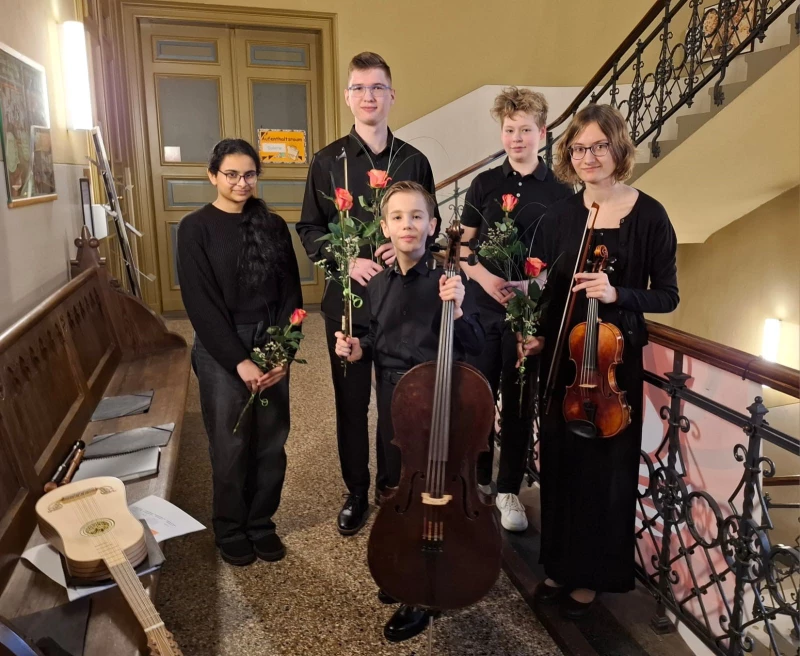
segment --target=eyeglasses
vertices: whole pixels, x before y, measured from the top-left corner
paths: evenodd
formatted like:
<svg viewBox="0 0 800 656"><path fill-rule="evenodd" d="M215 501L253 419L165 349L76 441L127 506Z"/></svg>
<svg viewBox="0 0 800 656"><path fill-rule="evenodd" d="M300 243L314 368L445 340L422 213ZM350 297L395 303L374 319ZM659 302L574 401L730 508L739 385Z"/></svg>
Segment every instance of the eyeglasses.
<svg viewBox="0 0 800 656"><path fill-rule="evenodd" d="M589 149L592 153L592 154L598 157L606 155L609 149L609 142L600 142L587 147L578 145L569 147L568 150L571 158L575 160L582 160Z"/></svg>
<svg viewBox="0 0 800 656"><path fill-rule="evenodd" d="M245 180L246 184L251 185L254 183L258 176L255 171L250 171L243 174L232 171L222 172L230 186L236 186L242 178Z"/></svg>
<svg viewBox="0 0 800 656"><path fill-rule="evenodd" d="M363 97L368 90L372 95L375 98L381 98L385 96L387 92L391 91L391 87L381 84L376 84L371 86L359 85L354 85L347 88L351 95L355 97Z"/></svg>

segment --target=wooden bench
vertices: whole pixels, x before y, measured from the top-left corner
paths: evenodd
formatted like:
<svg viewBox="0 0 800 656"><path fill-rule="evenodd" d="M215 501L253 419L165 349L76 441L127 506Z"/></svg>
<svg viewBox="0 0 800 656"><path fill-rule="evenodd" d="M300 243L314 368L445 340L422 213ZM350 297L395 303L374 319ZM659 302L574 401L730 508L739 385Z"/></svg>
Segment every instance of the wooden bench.
<svg viewBox="0 0 800 656"><path fill-rule="evenodd" d="M162 450L159 475L126 484L129 503L154 494L168 499L175 471L189 378L189 348L182 337L168 331L163 321L142 302L117 288L96 253L97 242L86 233L78 240L79 258L73 269L74 278L0 336L0 615L11 619L67 603L66 591L18 557L25 549L41 541L36 526L34 504L43 493L43 487L77 439L89 443L94 435L174 422L176 426L169 445ZM124 656L146 652L143 634L117 588L94 595L86 642L85 656ZM90 423L91 415L102 397L150 390L156 391L149 413ZM153 597L158 573L142 578Z"/></svg>

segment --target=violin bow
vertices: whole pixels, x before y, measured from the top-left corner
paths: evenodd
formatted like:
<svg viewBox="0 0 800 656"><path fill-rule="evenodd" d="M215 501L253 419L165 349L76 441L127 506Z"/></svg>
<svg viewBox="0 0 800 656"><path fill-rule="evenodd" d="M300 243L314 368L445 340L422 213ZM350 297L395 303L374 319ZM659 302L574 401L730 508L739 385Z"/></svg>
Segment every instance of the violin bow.
<svg viewBox="0 0 800 656"><path fill-rule="evenodd" d="M588 214L582 244L575 265L568 289L568 301L565 305L554 353L549 370L543 398L545 404L545 413L549 413L552 399L552 394L555 383L555 371L561 357L565 342L566 327L570 324L574 308L576 295L571 291L574 284L575 276L578 272L579 267L586 262L595 226L597 216L600 208L597 203L593 202Z"/></svg>

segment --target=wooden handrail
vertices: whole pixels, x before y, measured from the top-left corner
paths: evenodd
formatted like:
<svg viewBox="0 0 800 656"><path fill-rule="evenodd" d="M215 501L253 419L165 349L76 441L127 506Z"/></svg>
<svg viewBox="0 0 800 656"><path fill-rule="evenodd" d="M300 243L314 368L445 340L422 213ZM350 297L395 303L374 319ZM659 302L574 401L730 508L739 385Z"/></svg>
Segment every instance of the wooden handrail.
<svg viewBox="0 0 800 656"><path fill-rule="evenodd" d="M597 85L608 73L613 67L615 61L620 57L632 46L645 30L664 8L665 0L656 0L651 8L621 43L613 53L578 94L560 116L547 126L547 130L551 131L565 122L577 109L590 94ZM467 176L503 155L505 151L501 150L453 175L436 185L436 192L446 187L463 177Z"/></svg>
<svg viewBox="0 0 800 656"><path fill-rule="evenodd" d="M800 398L800 371L775 363L767 361L760 357L652 321L647 321L647 328L651 341L667 348L675 350L751 381L768 386L773 389L796 398Z"/></svg>
<svg viewBox="0 0 800 656"><path fill-rule="evenodd" d="M762 486L766 487L793 486L800 486L800 474L796 475L778 476L769 478L765 477L762 480Z"/></svg>

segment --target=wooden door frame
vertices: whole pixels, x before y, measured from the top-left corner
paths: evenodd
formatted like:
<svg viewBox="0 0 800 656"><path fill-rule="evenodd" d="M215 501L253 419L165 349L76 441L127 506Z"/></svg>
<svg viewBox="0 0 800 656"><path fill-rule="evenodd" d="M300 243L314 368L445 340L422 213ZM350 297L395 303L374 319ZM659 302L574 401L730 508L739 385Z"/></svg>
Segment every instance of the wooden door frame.
<svg viewBox="0 0 800 656"><path fill-rule="evenodd" d="M121 43L128 94L132 152L133 195L138 205L140 224L143 228L140 268L143 272L160 275L161 269L158 256L153 182L150 169L147 119L142 62L140 23L142 19L173 20L186 24L216 24L249 29L268 28L294 28L319 34L322 59L320 69L324 114L320 143L330 143L339 133L339 88L337 76L338 66L336 35L336 15L329 13L193 4L155 0L121 0ZM157 313L162 311L161 283L147 286L145 300Z"/></svg>

